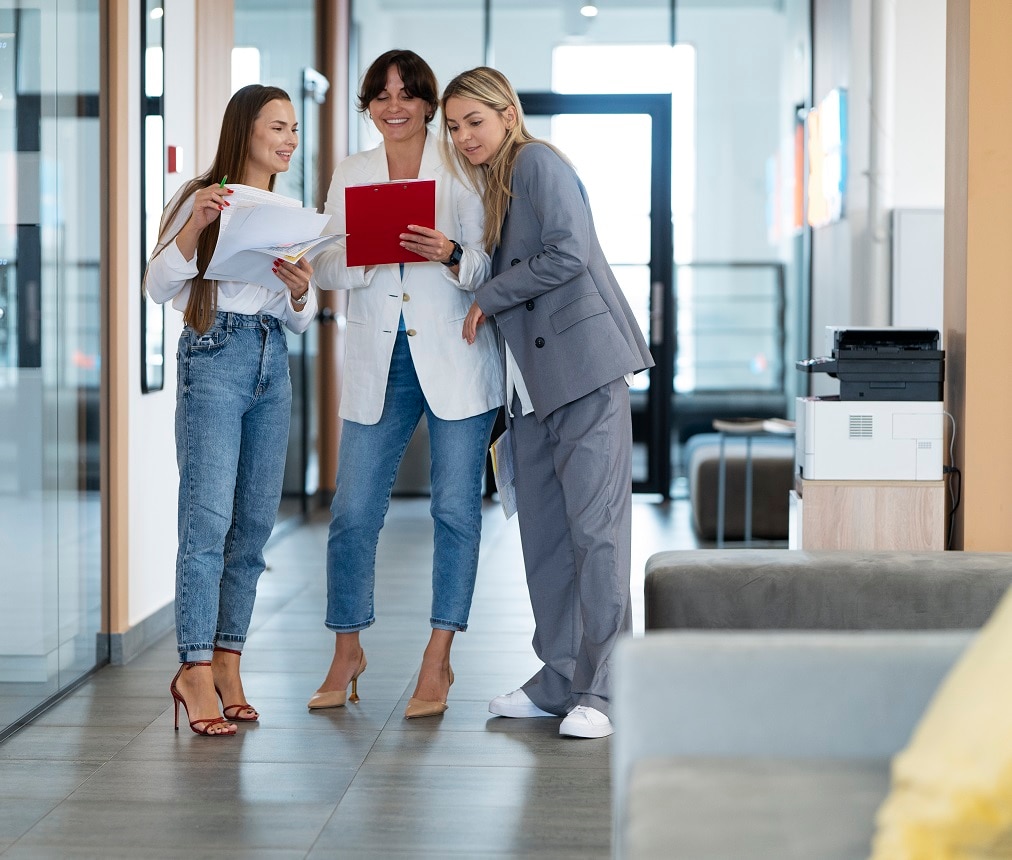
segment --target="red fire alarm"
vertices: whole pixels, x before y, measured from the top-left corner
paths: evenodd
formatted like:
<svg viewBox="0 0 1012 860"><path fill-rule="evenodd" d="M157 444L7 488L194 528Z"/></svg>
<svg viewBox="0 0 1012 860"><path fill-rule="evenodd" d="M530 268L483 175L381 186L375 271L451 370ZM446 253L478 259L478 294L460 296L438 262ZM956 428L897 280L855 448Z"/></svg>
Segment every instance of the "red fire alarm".
<svg viewBox="0 0 1012 860"><path fill-rule="evenodd" d="M172 174L181 172L183 168L183 148L171 145L167 147L167 173Z"/></svg>

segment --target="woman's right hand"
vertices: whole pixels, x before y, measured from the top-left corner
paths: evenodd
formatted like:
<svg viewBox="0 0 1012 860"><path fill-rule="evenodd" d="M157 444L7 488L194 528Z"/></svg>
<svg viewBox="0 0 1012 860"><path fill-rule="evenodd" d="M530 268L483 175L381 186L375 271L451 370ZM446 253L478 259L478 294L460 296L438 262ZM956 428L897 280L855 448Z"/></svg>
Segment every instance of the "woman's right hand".
<svg viewBox="0 0 1012 860"><path fill-rule="evenodd" d="M199 236L208 225L218 218L225 207L230 205L227 200L227 196L233 193L231 189L222 186L218 182L197 191L194 197L193 209L189 218L176 238L176 244L184 259L191 260L195 255Z"/></svg>
<svg viewBox="0 0 1012 860"><path fill-rule="evenodd" d="M196 191L193 208L187 227L191 225L199 233L211 223L218 218L225 207L230 205L227 200L227 196L233 193L231 189L221 186L218 182Z"/></svg>
<svg viewBox="0 0 1012 860"><path fill-rule="evenodd" d="M469 344L473 344L477 336L477 328L485 321L486 317L476 302L473 302L464 321L462 332L462 336Z"/></svg>

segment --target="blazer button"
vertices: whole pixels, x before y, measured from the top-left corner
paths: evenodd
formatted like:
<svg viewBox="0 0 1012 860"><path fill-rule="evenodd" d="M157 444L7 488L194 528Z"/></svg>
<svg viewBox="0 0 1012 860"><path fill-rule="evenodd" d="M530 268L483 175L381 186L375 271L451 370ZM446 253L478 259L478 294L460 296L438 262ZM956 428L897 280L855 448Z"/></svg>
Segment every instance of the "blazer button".
<svg viewBox="0 0 1012 860"><path fill-rule="evenodd" d="M545 341L543 337L537 337L535 340L535 346L540 349L544 347Z"/></svg>
<svg viewBox="0 0 1012 860"><path fill-rule="evenodd" d="M406 330L406 334L409 336L415 336L417 333L415 329L411 328Z"/></svg>
<svg viewBox="0 0 1012 860"><path fill-rule="evenodd" d="M532 300L528 300L530 301L527 301L525 306L528 311L532 311L533 310L535 306L535 302Z"/></svg>
<svg viewBox="0 0 1012 860"><path fill-rule="evenodd" d="M518 258L514 258L511 262L511 266L514 266L520 263L522 261Z"/></svg>
<svg viewBox="0 0 1012 860"><path fill-rule="evenodd" d="M410 300L410 298L409 294L405 293L403 293L402 295L402 299L405 303L406 302Z"/></svg>

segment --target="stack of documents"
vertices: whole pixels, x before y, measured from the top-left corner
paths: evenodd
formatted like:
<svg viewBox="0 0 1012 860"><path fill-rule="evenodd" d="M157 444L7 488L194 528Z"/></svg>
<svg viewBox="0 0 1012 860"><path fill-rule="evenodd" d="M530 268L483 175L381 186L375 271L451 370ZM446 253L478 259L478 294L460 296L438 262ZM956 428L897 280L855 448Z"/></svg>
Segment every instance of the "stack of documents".
<svg viewBox="0 0 1012 860"><path fill-rule="evenodd" d="M517 511L513 448L508 427L490 447L490 451L495 481L502 508L507 519L511 518Z"/></svg>
<svg viewBox="0 0 1012 860"><path fill-rule="evenodd" d="M329 243L341 238L343 234L322 234L331 219L311 208L303 208L299 201L281 195L240 184L228 185L233 192L228 198L230 205L221 212L218 241L205 275L206 279L247 282L280 291L286 287L273 271L273 261L280 258L294 264L304 257L309 261Z"/></svg>

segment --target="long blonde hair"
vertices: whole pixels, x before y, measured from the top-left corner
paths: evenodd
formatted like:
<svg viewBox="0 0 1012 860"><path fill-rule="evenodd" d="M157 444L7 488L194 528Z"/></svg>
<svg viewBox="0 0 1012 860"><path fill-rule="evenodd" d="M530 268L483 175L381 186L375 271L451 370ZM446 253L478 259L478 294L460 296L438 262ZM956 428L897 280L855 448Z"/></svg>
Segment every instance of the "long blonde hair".
<svg viewBox="0 0 1012 860"><path fill-rule="evenodd" d="M512 198L511 185L512 173L520 151L527 143L538 142L547 145L568 161L554 146L533 136L527 128L518 95L509 80L498 70L482 66L460 73L445 87L440 104L444 118L441 133L441 145L445 162L451 166L456 174L482 194L485 210L483 245L490 254L499 245L503 225ZM512 106L516 113L516 122L506 128L506 136L496 153L485 164L474 166L454 147L445 118L447 100L455 97L476 101L503 115Z"/></svg>
<svg viewBox="0 0 1012 860"><path fill-rule="evenodd" d="M291 101L287 92L277 87L252 84L238 90L231 98L224 112L217 150L213 164L209 170L188 182L178 195L176 205L162 217L158 246L151 259L156 258L175 237L166 234L186 201L200 189L226 176L234 183L243 184L255 119L266 105L273 100ZM184 315L184 322L200 333L206 332L212 326L217 310L217 283L203 278L213 254L219 234L219 221L216 219L202 231L197 244L197 275L193 280ZM276 174L269 178L268 190L273 190Z"/></svg>

